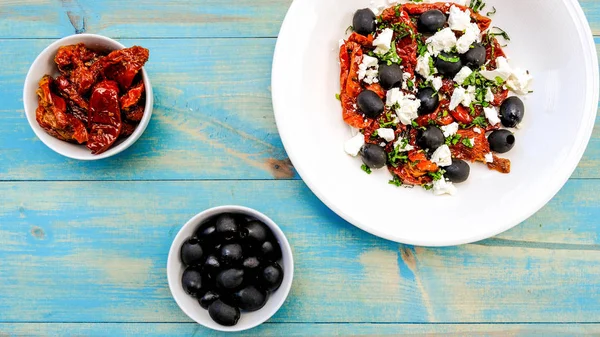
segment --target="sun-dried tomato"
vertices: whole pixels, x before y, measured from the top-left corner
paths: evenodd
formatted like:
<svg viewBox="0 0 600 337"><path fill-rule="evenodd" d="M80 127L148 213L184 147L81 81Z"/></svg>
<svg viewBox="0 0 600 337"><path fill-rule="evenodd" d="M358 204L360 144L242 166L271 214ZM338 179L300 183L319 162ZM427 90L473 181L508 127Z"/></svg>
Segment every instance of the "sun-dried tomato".
<svg viewBox="0 0 600 337"><path fill-rule="evenodd" d="M71 142L85 143L88 139L88 134L86 129L82 122L73 116L67 113L67 105L64 99L51 91L51 86L53 81L50 76L44 76L39 83L39 88L37 91L39 105L36 111L36 119L39 125L49 134L59 139Z"/></svg>
<svg viewBox="0 0 600 337"><path fill-rule="evenodd" d="M89 121L90 135L90 139L87 146L94 154L99 154L104 152L116 141L120 134L122 125L119 103L119 88L117 83L113 81L103 81L95 86L92 92L90 103Z"/></svg>

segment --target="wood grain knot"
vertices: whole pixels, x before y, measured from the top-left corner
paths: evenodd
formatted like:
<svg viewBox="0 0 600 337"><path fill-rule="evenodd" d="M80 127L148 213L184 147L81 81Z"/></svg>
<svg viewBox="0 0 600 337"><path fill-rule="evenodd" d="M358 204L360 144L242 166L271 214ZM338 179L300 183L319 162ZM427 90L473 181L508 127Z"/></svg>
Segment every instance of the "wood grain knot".
<svg viewBox="0 0 600 337"><path fill-rule="evenodd" d="M37 226L32 227L31 231L32 236L38 239L43 240L45 237L45 233L43 229Z"/></svg>
<svg viewBox="0 0 600 337"><path fill-rule="evenodd" d="M295 175L293 165L289 159L279 160L272 158L267 159L267 163L272 174L276 179L292 179Z"/></svg>

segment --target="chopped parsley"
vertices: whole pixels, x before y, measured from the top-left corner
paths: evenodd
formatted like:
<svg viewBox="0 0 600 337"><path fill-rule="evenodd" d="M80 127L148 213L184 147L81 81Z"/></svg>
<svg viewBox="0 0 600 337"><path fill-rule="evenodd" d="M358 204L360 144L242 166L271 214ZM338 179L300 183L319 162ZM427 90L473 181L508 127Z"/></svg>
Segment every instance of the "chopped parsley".
<svg viewBox="0 0 600 337"><path fill-rule="evenodd" d="M383 61L387 63L387 65L398 64L402 63L402 59L398 56L395 41L393 41L390 49L387 53L382 56L379 57L381 61Z"/></svg>
<svg viewBox="0 0 600 337"><path fill-rule="evenodd" d="M444 174L445 174L445 170L441 169L436 172L429 172L428 175L433 178L434 181L437 181L442 179Z"/></svg>
<svg viewBox="0 0 600 337"><path fill-rule="evenodd" d="M372 172L371 168L370 168L365 164L364 163L361 167L362 170L368 174L371 174Z"/></svg>
<svg viewBox="0 0 600 337"><path fill-rule="evenodd" d="M338 92L335 96L338 101L341 101L341 97L339 93Z"/></svg>
<svg viewBox="0 0 600 337"><path fill-rule="evenodd" d="M408 158L407 154L405 152L401 152L398 150L405 148L408 142L407 140L406 144L402 145L404 142L399 146L395 146L393 150L389 153L388 154L388 162L394 167L398 167L400 161L401 162L407 162Z"/></svg>
<svg viewBox="0 0 600 337"><path fill-rule="evenodd" d="M483 128L486 128L488 125L486 118L483 116L479 116L475 118L474 118L471 124L471 126L475 126Z"/></svg>
<svg viewBox="0 0 600 337"><path fill-rule="evenodd" d="M497 11L495 7L492 7L492 11L488 11L486 14L486 16L492 16L492 15L496 14Z"/></svg>
<svg viewBox="0 0 600 337"><path fill-rule="evenodd" d="M423 187L423 188L428 191L432 189L433 189L433 184L425 184L421 186Z"/></svg>
<svg viewBox="0 0 600 337"><path fill-rule="evenodd" d="M455 134L455 135L448 137L445 142L448 146L452 145L456 145L461 139L462 138L459 134Z"/></svg>
<svg viewBox="0 0 600 337"><path fill-rule="evenodd" d="M403 183L398 176L394 174L393 177L393 179L388 182L389 184L394 185L398 187L402 186L403 184Z"/></svg>
<svg viewBox="0 0 600 337"><path fill-rule="evenodd" d="M447 62L456 63L460 61L460 57L456 56L448 56L441 54L439 54L438 57L440 59Z"/></svg>
<svg viewBox="0 0 600 337"><path fill-rule="evenodd" d="M477 13L485 7L487 5L482 1L484 0L471 0L470 3L469 7L476 13Z"/></svg>
<svg viewBox="0 0 600 337"><path fill-rule="evenodd" d="M408 78L406 83L408 88L411 90L415 89L414 88L414 81L413 83L412 79Z"/></svg>
<svg viewBox="0 0 600 337"><path fill-rule="evenodd" d="M471 140L467 138L463 138L462 140L462 144L467 147L472 149L474 146L474 145L471 141Z"/></svg>

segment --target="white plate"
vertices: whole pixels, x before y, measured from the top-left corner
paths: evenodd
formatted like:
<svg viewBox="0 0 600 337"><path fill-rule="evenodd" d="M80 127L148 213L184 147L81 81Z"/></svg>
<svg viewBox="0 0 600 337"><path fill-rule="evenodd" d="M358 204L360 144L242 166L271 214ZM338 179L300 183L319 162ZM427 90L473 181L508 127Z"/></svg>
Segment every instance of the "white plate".
<svg viewBox="0 0 600 337"><path fill-rule="evenodd" d="M421 188L407 189L388 185L389 174L385 169L368 176L360 168L360 160L344 154L343 145L352 133L342 120L340 103L334 98L339 89L338 42L351 22L356 9L372 6L370 0L294 0L281 29L274 57L272 77L273 104L278 128L285 147L296 169L313 192L338 215L365 231L393 241L423 246L445 246L473 242L496 235L522 222L541 208L557 193L571 175L583 154L592 132L598 101L598 68L595 47L590 28L576 0L488 0L488 6L498 8L492 24L506 30L512 39L506 51L512 65L531 70L534 77L534 93L525 98L526 112L523 129L516 131L517 145L507 156L512 162L512 174L504 175L489 170L481 164L473 164L470 180L457 186L460 192L454 197L437 197Z"/></svg>

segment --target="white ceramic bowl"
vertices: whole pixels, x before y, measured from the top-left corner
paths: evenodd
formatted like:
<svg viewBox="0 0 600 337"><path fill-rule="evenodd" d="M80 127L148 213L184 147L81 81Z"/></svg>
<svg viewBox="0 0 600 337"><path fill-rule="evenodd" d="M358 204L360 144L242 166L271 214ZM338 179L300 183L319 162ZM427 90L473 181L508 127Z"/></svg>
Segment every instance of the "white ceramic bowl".
<svg viewBox="0 0 600 337"><path fill-rule="evenodd" d="M110 157L125 150L138 140L145 130L151 118L153 106L153 93L151 83L146 72L143 68L142 74L146 92L146 100L144 116L131 136L123 140L119 140L108 150L98 155L93 155L89 149L84 145L73 144L55 138L46 133L39 125L36 120L36 111L38 104L36 92L39 80L45 75L58 76L59 72L53 59L61 46L83 43L90 48L103 51L111 51L126 48L120 43L107 37L93 34L80 34L66 37L54 42L41 52L29 69L25 82L23 96L24 107L28 122L39 139L50 148L61 155L78 160L97 160Z"/></svg>
<svg viewBox="0 0 600 337"><path fill-rule="evenodd" d="M288 241L281 229L269 218L256 210L240 206L222 206L209 209L196 215L183 226L175 237L169 252L167 267L167 275L170 290L179 307L192 319L202 325L215 330L232 332L250 329L263 323L275 314L283 304L289 293L292 283L294 271L294 265L292 251ZM199 306L198 300L185 293L182 287L181 280L185 268L180 259L180 249L182 244L193 235L198 228L212 217L225 213L240 214L263 222L271 229L281 248L282 254L281 265L284 271L284 278L280 287L272 294L263 308L254 312L243 312L237 324L231 327L222 326L213 321L206 310Z"/></svg>
<svg viewBox="0 0 600 337"><path fill-rule="evenodd" d="M512 65L530 70L534 77L533 93L525 98L526 111L523 128L516 131L517 143L512 151L506 155L512 162L512 174L504 175L489 170L482 164L472 165L471 176L466 183L458 185L458 195L451 197L437 197L421 188L403 189L387 184L391 176L385 169L369 175L362 172L360 159L345 155L343 143L351 137L351 129L343 122L340 104L335 95L340 91L338 58L339 44L357 9L389 4L388 0L294 0L280 31L273 62L272 81L273 103L277 125L286 150L298 172L314 193L335 212L351 223L377 236L404 243L427 246L454 245L477 241L500 233L522 222L541 208L557 193L571 175L583 154L592 132L598 104L598 68L596 51L590 28L577 0L487 0L488 9L495 7L497 11L492 24L507 31L512 38L506 50Z"/></svg>

